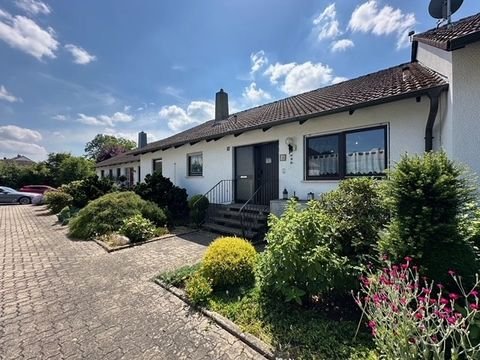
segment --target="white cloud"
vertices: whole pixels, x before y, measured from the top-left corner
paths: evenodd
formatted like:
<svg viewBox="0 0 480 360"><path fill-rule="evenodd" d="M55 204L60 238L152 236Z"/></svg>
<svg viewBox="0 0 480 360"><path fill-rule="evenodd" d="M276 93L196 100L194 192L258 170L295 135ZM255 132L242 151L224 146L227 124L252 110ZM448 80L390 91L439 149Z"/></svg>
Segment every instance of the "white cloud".
<svg viewBox="0 0 480 360"><path fill-rule="evenodd" d="M74 59L74 63L82 65L84 65L96 60L96 56L90 54L84 49L78 46L71 44L67 44L66 46L65 44L65 49L71 53Z"/></svg>
<svg viewBox="0 0 480 360"><path fill-rule="evenodd" d="M314 29L313 30L316 35L318 40L320 41L324 39L332 39L342 34L340 27L339 21L337 20L336 7L334 2L325 8L325 9L320 15L313 20Z"/></svg>
<svg viewBox="0 0 480 360"><path fill-rule="evenodd" d="M42 14L47 15L51 13L51 10L49 6L41 1L35 0L16 0L15 3L17 7L23 10L29 14L32 15Z"/></svg>
<svg viewBox="0 0 480 360"><path fill-rule="evenodd" d="M12 16L8 13L0 10L0 39L4 41L10 46L20 50L40 60L44 57L51 58L56 58L55 52L59 46L59 42L56 40L54 30L50 27L45 30L38 25L32 20L23 16Z"/></svg>
<svg viewBox="0 0 480 360"><path fill-rule="evenodd" d="M0 154L8 158L13 157L20 153L20 154L27 155L35 159L42 159L46 157L47 151L44 147L38 144L42 139L42 135L37 131L31 129L19 127L14 125L8 125L4 126L0 126Z"/></svg>
<svg viewBox="0 0 480 360"><path fill-rule="evenodd" d="M335 41L334 41L331 46L332 53L333 52L339 52L347 50L349 48L354 47L354 43L352 40L348 39L343 39Z"/></svg>
<svg viewBox="0 0 480 360"><path fill-rule="evenodd" d="M2 100L13 103L14 102L21 102L22 100L23 99L19 98L8 92L6 88L2 85L0 87L0 100Z"/></svg>
<svg viewBox="0 0 480 360"><path fill-rule="evenodd" d="M67 116L60 114L59 114L52 116L53 121L54 120L61 121L65 121L67 120Z"/></svg>
<svg viewBox="0 0 480 360"><path fill-rule="evenodd" d="M283 77L289 73L296 65L296 63L292 63L284 64L277 63L269 66L263 74L269 76L270 80L272 84L277 84L279 79Z"/></svg>
<svg viewBox="0 0 480 360"><path fill-rule="evenodd" d="M349 24L349 29L355 32L371 33L378 36L396 34L397 36L397 49L408 46L408 31L412 29L416 23L415 15L412 13L405 13L400 9L395 9L389 5L379 8L378 0L370 0L358 6L353 12Z"/></svg>
<svg viewBox="0 0 480 360"><path fill-rule="evenodd" d="M159 113L160 118L167 120L170 129L176 132L180 131L214 118L215 107L213 103L204 101L193 101L184 109L176 105L164 106Z"/></svg>
<svg viewBox="0 0 480 360"><path fill-rule="evenodd" d="M252 53L250 56L251 62L251 73L252 75L263 67L268 64L268 59L265 55L265 51L261 50L256 53Z"/></svg>
<svg viewBox="0 0 480 360"><path fill-rule="evenodd" d="M89 116L79 112L78 116L77 121L86 125L99 126L105 126L114 127L118 123L125 123L130 122L134 119L131 115L121 112L117 112L110 116L105 115L93 116Z"/></svg>
<svg viewBox="0 0 480 360"><path fill-rule="evenodd" d="M347 77L342 77L338 76L334 78L331 83L334 84L336 84L349 80Z"/></svg>
<svg viewBox="0 0 480 360"><path fill-rule="evenodd" d="M181 99L182 97L183 90L175 87L173 86L165 86L160 89L160 93L170 96L175 97L173 98Z"/></svg>
<svg viewBox="0 0 480 360"><path fill-rule="evenodd" d="M289 95L293 95L319 88L326 85L331 84L334 78L333 73L333 69L328 66L321 63L313 63L309 61L302 64L293 63L283 64L277 63L269 67L264 74L270 77L270 81L276 85L281 78L283 82L280 87L283 92Z"/></svg>
<svg viewBox="0 0 480 360"><path fill-rule="evenodd" d="M42 135L37 131L26 128L19 127L14 125L7 125L5 126L0 126L0 139L5 140L11 140L27 142L38 142L42 140Z"/></svg>
<svg viewBox="0 0 480 360"><path fill-rule="evenodd" d="M245 87L245 88L242 94L243 98L251 105L257 105L266 100L270 100L272 98L270 94L262 89L261 88L257 88L257 84L253 81L249 86Z"/></svg>

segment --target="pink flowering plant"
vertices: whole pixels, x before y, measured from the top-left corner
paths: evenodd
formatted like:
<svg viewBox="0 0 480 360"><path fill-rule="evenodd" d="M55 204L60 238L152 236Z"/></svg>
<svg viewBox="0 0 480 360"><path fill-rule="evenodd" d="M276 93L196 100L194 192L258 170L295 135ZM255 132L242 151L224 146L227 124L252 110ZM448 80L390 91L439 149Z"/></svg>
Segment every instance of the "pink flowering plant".
<svg viewBox="0 0 480 360"><path fill-rule="evenodd" d="M448 292L441 285L420 277L418 270L412 263L412 259L406 256L404 264L394 265L387 262L387 267L379 271L370 271L361 279L361 290L355 297L356 302L367 318L377 349L382 357L389 359L480 359L480 344L473 340L472 333L478 332L478 314L480 310L478 286L480 282L477 274L475 286L472 290L465 290L460 277L453 271L448 272L458 287L458 293Z"/></svg>

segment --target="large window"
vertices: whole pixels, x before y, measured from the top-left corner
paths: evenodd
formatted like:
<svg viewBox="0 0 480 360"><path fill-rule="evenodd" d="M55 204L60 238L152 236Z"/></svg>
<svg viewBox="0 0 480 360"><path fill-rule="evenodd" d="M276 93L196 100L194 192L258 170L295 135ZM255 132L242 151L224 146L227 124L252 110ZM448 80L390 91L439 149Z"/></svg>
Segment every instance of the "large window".
<svg viewBox="0 0 480 360"><path fill-rule="evenodd" d="M154 159L153 162L153 172L156 173L162 174L163 169L162 168L162 160L161 158L159 159Z"/></svg>
<svg viewBox="0 0 480 360"><path fill-rule="evenodd" d="M387 132L386 126L350 131L322 136L310 137L306 139L306 180L327 179L338 179L351 176L377 176L384 175L387 164L386 144Z"/></svg>
<svg viewBox="0 0 480 360"><path fill-rule="evenodd" d="M197 153L195 154L191 154L187 155L188 171L188 176L202 176L203 174L203 158L202 153Z"/></svg>

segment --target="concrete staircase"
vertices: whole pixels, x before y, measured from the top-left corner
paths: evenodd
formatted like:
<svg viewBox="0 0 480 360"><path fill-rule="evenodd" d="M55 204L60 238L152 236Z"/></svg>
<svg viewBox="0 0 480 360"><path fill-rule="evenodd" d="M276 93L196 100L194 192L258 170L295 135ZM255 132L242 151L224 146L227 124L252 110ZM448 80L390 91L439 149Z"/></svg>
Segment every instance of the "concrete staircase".
<svg viewBox="0 0 480 360"><path fill-rule="evenodd" d="M209 207L206 221L203 226L205 229L225 235L231 235L240 237L244 237L250 240L257 241L262 241L267 230L267 220L269 212L269 206L247 204L241 212L242 204L230 204L226 205L212 204Z"/></svg>

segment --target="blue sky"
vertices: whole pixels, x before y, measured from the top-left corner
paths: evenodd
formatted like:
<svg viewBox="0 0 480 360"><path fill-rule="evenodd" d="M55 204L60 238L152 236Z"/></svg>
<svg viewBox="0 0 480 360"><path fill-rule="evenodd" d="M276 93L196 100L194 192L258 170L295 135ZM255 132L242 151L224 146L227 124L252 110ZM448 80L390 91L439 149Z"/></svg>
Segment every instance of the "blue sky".
<svg viewBox="0 0 480 360"><path fill-rule="evenodd" d="M409 61L410 49L406 34L413 28L418 32L434 27L436 22L427 15L429 0L411 1L387 0L338 1L284 0L184 0L146 0L138 1L116 0L89 0L75 1L53 0L0 0L0 156L10 157L20 153L37 160L45 159L47 152L67 151L80 155L86 143L98 133L114 134L136 139L137 131L146 130L150 141L157 140L210 119L214 109L214 93L223 87L229 94L231 112L261 104ZM479 0L466 0L454 20L480 12Z"/></svg>

